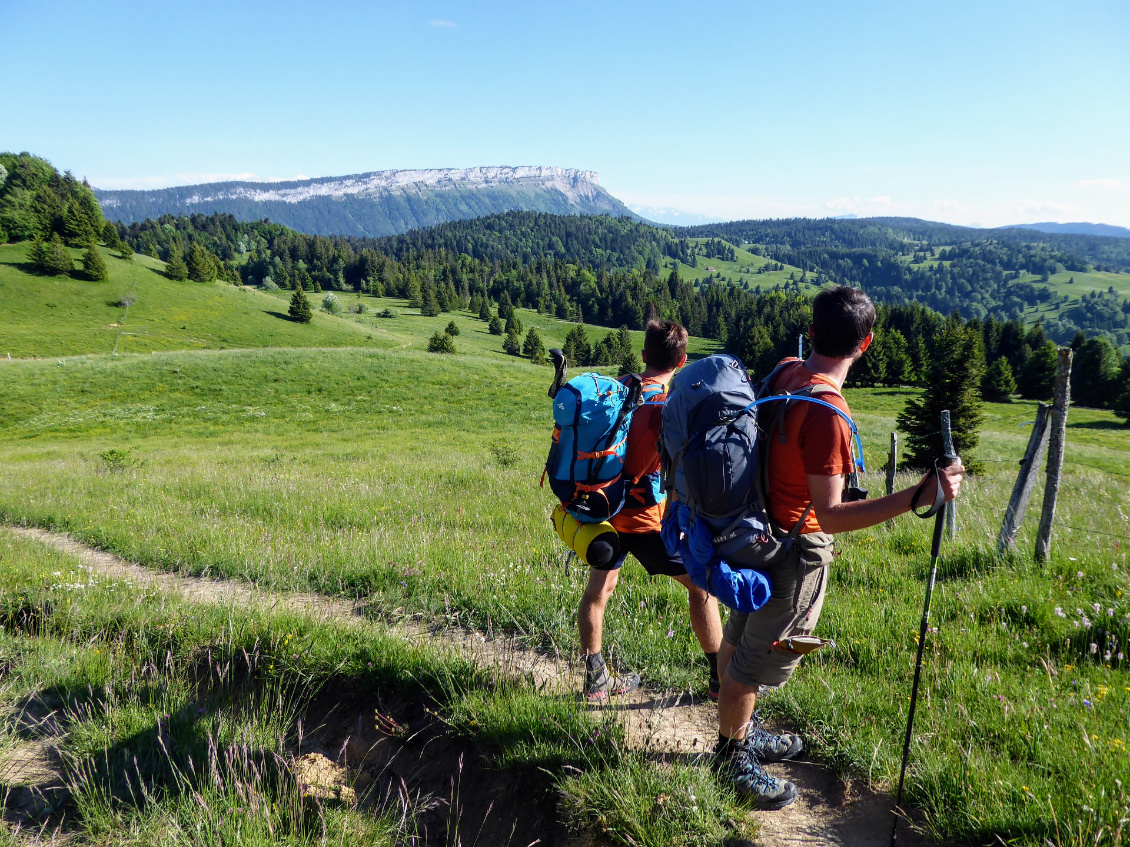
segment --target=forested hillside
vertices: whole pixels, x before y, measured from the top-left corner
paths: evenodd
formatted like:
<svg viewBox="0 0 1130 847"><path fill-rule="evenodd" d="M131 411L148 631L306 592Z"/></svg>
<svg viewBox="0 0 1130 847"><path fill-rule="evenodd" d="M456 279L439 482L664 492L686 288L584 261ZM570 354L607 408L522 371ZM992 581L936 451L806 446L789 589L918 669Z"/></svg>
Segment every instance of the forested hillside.
<svg viewBox="0 0 1130 847"><path fill-rule="evenodd" d="M780 288L756 294L733 284L692 285L675 271L655 267L693 243L660 230L614 218L570 218L512 213L394 239L372 240L307 236L267 222L240 223L230 216L169 217L122 229L121 235L140 251L163 257L180 255L194 243L222 258L226 273L258 286L348 290L405 298L409 306L431 315L468 308L488 318L496 303L500 318L511 304L598 326L642 328L650 314L681 321L692 334L715 339L744 360L753 372L764 372L780 358L793 353L810 320L809 299L796 290ZM1002 321L990 315L980 318L949 318L976 338L974 368L986 372L985 393L1050 399L1054 377L1056 344L1041 321L1030 327L1017 317ZM852 376L856 385L921 385L936 354L934 343L947 318L919 302L880 303L876 342ZM1105 335L1090 339L1078 331L1066 341L1100 364L1094 381L1080 385L1076 400L1094 405L1130 404L1130 370ZM571 356L581 366L598 354L592 343L579 338ZM985 246L984 262L1009 262L1011 245ZM938 278L963 267L962 248L954 248ZM696 249L726 252L726 241L693 242ZM636 260L628 267L611 265L609 256Z"/></svg>

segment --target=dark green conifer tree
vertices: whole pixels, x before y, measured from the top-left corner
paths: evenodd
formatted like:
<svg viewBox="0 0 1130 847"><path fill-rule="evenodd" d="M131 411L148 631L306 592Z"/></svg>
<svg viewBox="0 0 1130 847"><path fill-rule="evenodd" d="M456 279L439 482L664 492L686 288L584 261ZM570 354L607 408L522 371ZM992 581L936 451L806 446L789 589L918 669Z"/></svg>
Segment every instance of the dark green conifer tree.
<svg viewBox="0 0 1130 847"><path fill-rule="evenodd" d="M172 280L182 281L188 279L188 268L184 260L179 244L174 243L170 249L170 254L166 266L166 275Z"/></svg>
<svg viewBox="0 0 1130 847"><path fill-rule="evenodd" d="M103 281L109 278L109 270L104 260L100 254L94 242L92 240L83 254L81 259L84 272L91 280L98 281Z"/></svg>
<svg viewBox="0 0 1130 847"><path fill-rule="evenodd" d="M456 352L453 338L449 334L441 332L437 330L430 339L427 350L434 353L449 354Z"/></svg>
<svg viewBox="0 0 1130 847"><path fill-rule="evenodd" d="M983 419L980 389L985 367L982 337L979 331L961 325L959 320L950 317L935 338L933 358L928 375L926 388L920 397L910 399L897 419L897 426L908 434L908 451L901 466L916 469L927 469L933 467L934 460L944 454L940 424L942 410L950 410L954 448L971 474L983 469L974 452L979 440L979 429Z"/></svg>
<svg viewBox="0 0 1130 847"><path fill-rule="evenodd" d="M506 334L503 343L503 349L508 355L519 356L521 353L521 340L516 330L512 328Z"/></svg>
<svg viewBox="0 0 1130 847"><path fill-rule="evenodd" d="M460 335L460 331L454 320L450 321L445 330L445 332L453 337Z"/></svg>
<svg viewBox="0 0 1130 847"><path fill-rule="evenodd" d="M102 228L101 237L106 246L112 249L117 247L120 242L120 237L117 228L112 222L106 220Z"/></svg>
<svg viewBox="0 0 1130 847"><path fill-rule="evenodd" d="M1118 353L1105 337L1099 337L1085 340L1075 353L1071 371L1071 399L1073 403L1094 408L1104 408L1110 406L1116 398L1113 394L1118 381L1121 362Z"/></svg>
<svg viewBox="0 0 1130 847"><path fill-rule="evenodd" d="M562 349L569 363L576 366L586 366L590 364L592 353L583 324L576 324L567 335Z"/></svg>
<svg viewBox="0 0 1130 847"><path fill-rule="evenodd" d="M289 305L289 314L292 320L301 323L311 323L313 315L313 310L301 286L296 286Z"/></svg>
<svg viewBox="0 0 1130 847"><path fill-rule="evenodd" d="M44 265L44 272L50 275L70 275L74 269L73 259L63 242L58 233L53 233L50 242L46 246L46 259Z"/></svg>
<svg viewBox="0 0 1130 847"><path fill-rule="evenodd" d="M522 349L522 354L532 362L539 365L545 363L546 349L542 340L536 328L531 327L527 333Z"/></svg>
<svg viewBox="0 0 1130 847"><path fill-rule="evenodd" d="M488 327L490 335L503 335L503 323L497 316L493 316L490 320Z"/></svg>
<svg viewBox="0 0 1130 847"><path fill-rule="evenodd" d="M188 278L200 282L210 282L216 279L218 269L217 263L213 257L201 244L194 242L190 248L186 267Z"/></svg>
<svg viewBox="0 0 1130 847"><path fill-rule="evenodd" d="M1045 401L1051 400L1053 396L1057 366L1057 348L1054 342L1045 339L1036 347L1025 363L1018 380L1018 390L1023 398Z"/></svg>
<svg viewBox="0 0 1130 847"><path fill-rule="evenodd" d="M482 297L478 312L478 317L485 322L489 322L492 317L488 299L486 296Z"/></svg>
<svg viewBox="0 0 1130 847"><path fill-rule="evenodd" d="M28 252L28 261L36 272L45 274L48 273L48 246L38 234L33 235Z"/></svg>
<svg viewBox="0 0 1130 847"><path fill-rule="evenodd" d="M1016 392L1016 381L1010 364L1006 356L998 356L990 365L982 382L982 396L986 401L1006 403L1011 401L1011 395Z"/></svg>
<svg viewBox="0 0 1130 847"><path fill-rule="evenodd" d="M630 350L623 354L619 364L618 375L623 376L633 374L641 373L643 369L643 364L640 357Z"/></svg>

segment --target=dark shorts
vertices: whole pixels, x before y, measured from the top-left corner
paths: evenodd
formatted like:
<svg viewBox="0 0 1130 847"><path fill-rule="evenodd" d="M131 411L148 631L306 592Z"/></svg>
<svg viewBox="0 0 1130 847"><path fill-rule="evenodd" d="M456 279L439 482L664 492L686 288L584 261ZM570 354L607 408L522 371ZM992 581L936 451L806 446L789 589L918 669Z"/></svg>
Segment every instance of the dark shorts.
<svg viewBox="0 0 1130 847"><path fill-rule="evenodd" d="M650 575L681 576L687 572L678 553L673 556L668 553L663 543L659 532L648 533L619 533L620 550L621 555L609 565L598 570L615 570L621 567L629 554L633 555Z"/></svg>
<svg viewBox="0 0 1130 847"><path fill-rule="evenodd" d="M788 680L802 657L776 643L790 636L813 634L821 612L828 580L828 566L832 560L832 536L820 532L801 535L782 562L767 570L772 586L771 599L758 611L747 614L732 612L723 632L724 641L736 648L726 672L736 681L752 687L781 685ZM736 551L729 558L740 563L740 554Z"/></svg>

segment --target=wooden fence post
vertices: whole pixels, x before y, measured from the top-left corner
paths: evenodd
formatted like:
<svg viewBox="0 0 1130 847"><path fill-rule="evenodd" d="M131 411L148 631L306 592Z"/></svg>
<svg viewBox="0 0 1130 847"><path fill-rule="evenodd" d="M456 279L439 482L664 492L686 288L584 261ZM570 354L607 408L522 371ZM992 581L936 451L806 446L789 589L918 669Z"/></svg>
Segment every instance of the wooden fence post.
<svg viewBox="0 0 1130 847"><path fill-rule="evenodd" d="M950 410L942 410L941 415L941 427L944 453L948 455L954 455L951 427ZM944 505L945 516L946 536L951 540L956 536L956 501L951 500Z"/></svg>
<svg viewBox="0 0 1130 847"><path fill-rule="evenodd" d="M890 495L894 493L894 487L897 462L897 433L892 431L890 434L890 448L885 483L885 494ZM889 529L894 526L894 520L889 520L886 525Z"/></svg>
<svg viewBox="0 0 1130 847"><path fill-rule="evenodd" d="M1032 432L1010 500L1003 519L998 542L998 555L1015 549L1015 541L1025 514L1036 479L1037 472L1043 460L1048 444L1048 416L1050 405L1039 402Z"/></svg>
<svg viewBox="0 0 1130 847"><path fill-rule="evenodd" d="M1039 564L1045 562L1050 552L1052 528L1062 469L1068 409L1070 398L1070 377L1073 355L1071 348L1059 348L1058 355L1055 394L1050 428L1047 472L1042 513L1036 542L1035 559Z"/></svg>

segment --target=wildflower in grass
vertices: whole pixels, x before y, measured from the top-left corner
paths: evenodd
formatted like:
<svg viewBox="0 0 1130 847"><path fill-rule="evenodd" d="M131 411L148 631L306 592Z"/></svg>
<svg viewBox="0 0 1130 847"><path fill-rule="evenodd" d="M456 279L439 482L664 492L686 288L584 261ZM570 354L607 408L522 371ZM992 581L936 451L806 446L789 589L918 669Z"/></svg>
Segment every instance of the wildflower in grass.
<svg viewBox="0 0 1130 847"><path fill-rule="evenodd" d="M1091 643L1089 647L1089 651L1092 655L1096 653L1098 649L1098 645L1095 643Z"/></svg>
<svg viewBox="0 0 1130 847"><path fill-rule="evenodd" d="M667 633L667 638L669 639L673 637L674 633L673 629L669 629Z"/></svg>
<svg viewBox="0 0 1130 847"><path fill-rule="evenodd" d="M1085 615L1082 620L1082 626L1086 628L1090 628L1092 622Z"/></svg>
<svg viewBox="0 0 1130 847"><path fill-rule="evenodd" d="M1054 613L1057 617L1064 618L1065 614L1060 606L1055 606Z"/></svg>
<svg viewBox="0 0 1130 847"><path fill-rule="evenodd" d="M1107 613L1108 617L1113 617L1115 612L1116 611L1112 608L1107 608Z"/></svg>
<svg viewBox="0 0 1130 847"><path fill-rule="evenodd" d="M1104 657L1104 662L1110 662L1112 654L1109 650L1105 652Z"/></svg>
<svg viewBox="0 0 1130 847"><path fill-rule="evenodd" d="M1093 710L1093 705L1091 701L1088 699L1084 699L1082 702L1085 707L1092 708Z"/></svg>
<svg viewBox="0 0 1130 847"><path fill-rule="evenodd" d="M1095 614L1099 614L1101 611L1101 604L1097 603L1093 603L1093 609Z"/></svg>

